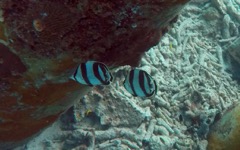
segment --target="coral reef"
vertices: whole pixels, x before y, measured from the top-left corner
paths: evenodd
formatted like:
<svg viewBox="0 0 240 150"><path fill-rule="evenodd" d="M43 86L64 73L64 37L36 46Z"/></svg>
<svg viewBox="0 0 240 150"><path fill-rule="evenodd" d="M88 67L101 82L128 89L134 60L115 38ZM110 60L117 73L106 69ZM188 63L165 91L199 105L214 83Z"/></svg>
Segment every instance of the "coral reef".
<svg viewBox="0 0 240 150"><path fill-rule="evenodd" d="M215 124L227 110L231 109L238 101L240 95L239 86L236 81L231 78L232 75L226 71L228 65L223 54L228 50L224 48L233 41L225 38L226 33L222 27L223 25L227 25L225 15L220 12L218 5L213 1L202 0L198 1L195 0L184 8L173 28L163 37L158 45L150 49L143 57L138 68L145 70L156 79L159 89L159 91L155 97L147 98L141 98L133 97L126 92L122 84L125 76L131 68L130 66L124 66L112 70L114 81L109 87L95 87L89 94L85 96L72 108L55 125L59 127L62 132L52 133L54 137L43 140L37 138L27 144L29 150L37 145L43 144L45 149L54 149L58 148L67 149L77 149L84 148L100 150L123 149L138 149L142 150L171 149L182 150L193 149L206 150L208 145L213 145L210 149L214 149L214 144L218 143L207 138L210 131L214 129ZM231 33L232 28L227 28L230 38L236 35ZM225 129L221 124L214 132L220 131ZM232 23L239 27L238 23L233 20L229 14ZM42 137L50 132L43 132ZM210 138L214 139L215 134ZM235 34L239 37L239 32Z"/></svg>
<svg viewBox="0 0 240 150"><path fill-rule="evenodd" d="M238 62L239 32L239 2L235 0L228 1L214 0L193 0L177 18L176 15L187 1L182 0L169 2L165 1L158 2L134 1L129 2L125 1L110 2L106 1L72 1L66 0L32 1L2 0L0 5L3 10L4 29L3 36L8 35L4 40L0 41L2 49L7 52L1 57L0 66L10 69L0 70L1 80L0 88L1 92L0 132L1 148L5 148L10 145L16 145L12 141L19 141L34 134L53 122L65 109L70 108L60 119L29 142L24 141L19 149L31 150L35 148L42 149L100 149L142 149L147 150L164 149L175 149L179 150L192 149L218 149L221 144L227 143L223 149L234 149L239 131L234 125L238 125L238 118L239 107L233 108L237 103L240 95L238 82L231 78L234 70L232 61ZM111 85L91 88L84 86L80 86L67 78L73 67L86 59L95 59L104 62L110 66L114 79ZM138 66L139 69L143 69L156 79L159 90L155 97L147 98L132 97L124 88L122 84L125 76L132 66ZM62 13L60 23L56 16L57 12ZM59 5L59 8L49 9L55 4ZM157 45L144 54L143 53L153 45ZM132 65L128 66L115 67L119 65ZM71 22L66 25L66 19ZM157 44L160 37L162 42ZM74 101L78 102L72 107ZM60 12L60 8L65 10ZM168 26L173 26L172 30ZM10 59L12 63L7 63ZM24 20L25 24L20 20Z"/></svg>
<svg viewBox="0 0 240 150"><path fill-rule="evenodd" d="M162 36L173 23L176 19L179 12L189 0L165 1L155 1L141 0L133 1L127 0L112 2L114 1L62 0L24 0L20 1L16 0L1 0L0 3L0 52L0 90L1 106L0 117L0 149L10 149L18 143L22 143L33 135L37 134L40 130L53 123L58 117L62 113L72 105L75 101L79 99L92 89L86 86L82 86L68 79L73 69L80 63L90 59L101 61L112 67L117 67L120 65L127 65L137 66L143 54L151 47L157 44ZM132 113L136 118L125 122L136 125L150 115L143 109L136 107L134 103L127 101L125 104L127 108L133 110L136 114ZM102 114L101 123L108 125L122 125L120 120L111 123L110 118ZM98 110L94 110L99 117L103 109L108 109L109 105L105 106L101 105ZM125 118L127 114L121 116L113 113L118 119ZM115 104L117 108L122 105ZM119 102L123 103L123 99Z"/></svg>

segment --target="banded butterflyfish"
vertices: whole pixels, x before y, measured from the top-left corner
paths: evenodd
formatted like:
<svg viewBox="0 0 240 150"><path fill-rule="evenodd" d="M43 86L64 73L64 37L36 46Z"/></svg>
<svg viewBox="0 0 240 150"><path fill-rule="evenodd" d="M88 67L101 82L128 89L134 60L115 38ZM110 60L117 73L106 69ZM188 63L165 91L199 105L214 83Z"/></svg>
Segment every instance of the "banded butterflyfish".
<svg viewBox="0 0 240 150"><path fill-rule="evenodd" d="M129 73L125 79L123 84L124 84L125 89L134 96L143 97L150 97L156 94L157 90L157 86L155 81L152 77L152 76L147 73L146 71L139 69L132 69Z"/></svg>
<svg viewBox="0 0 240 150"><path fill-rule="evenodd" d="M111 74L108 69L106 65L100 62L94 61L88 61L84 63L82 63L79 65L78 65L73 74L70 78L82 84L91 86L102 85L109 85L112 80L113 79Z"/></svg>

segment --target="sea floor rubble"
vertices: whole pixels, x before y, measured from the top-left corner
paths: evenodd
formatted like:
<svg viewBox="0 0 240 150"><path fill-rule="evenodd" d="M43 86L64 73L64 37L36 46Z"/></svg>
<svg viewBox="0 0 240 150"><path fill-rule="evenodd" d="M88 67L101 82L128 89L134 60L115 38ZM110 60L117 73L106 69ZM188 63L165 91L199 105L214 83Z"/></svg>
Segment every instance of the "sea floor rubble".
<svg viewBox="0 0 240 150"><path fill-rule="evenodd" d="M95 87L93 91L81 99L72 109L70 113L66 113L62 118L72 118L71 121L62 119L57 122L62 131L53 136L49 139L42 141L35 139L27 144L28 150L40 143L46 149L53 149L57 147L61 147L61 149L88 149L105 150L142 149L147 150L166 149L176 149L181 150L194 149L205 150L207 146L207 142L206 137L213 122L220 118L223 112L232 107L240 96L239 87L236 81L232 80L230 73L225 71L230 67L223 56L227 49L226 45L231 45L240 32L235 32L239 27L238 19L236 4L240 2L231 0L232 4L227 1L214 0L210 1L194 1L185 8L172 29L166 34L158 45L150 49L143 58L139 68L145 70L156 79L159 90L155 97L144 99L133 97L129 94L125 90L122 84L123 80L130 68L129 66L121 67L113 71L114 79L112 86L102 87ZM44 149L40 147L36 149Z"/></svg>

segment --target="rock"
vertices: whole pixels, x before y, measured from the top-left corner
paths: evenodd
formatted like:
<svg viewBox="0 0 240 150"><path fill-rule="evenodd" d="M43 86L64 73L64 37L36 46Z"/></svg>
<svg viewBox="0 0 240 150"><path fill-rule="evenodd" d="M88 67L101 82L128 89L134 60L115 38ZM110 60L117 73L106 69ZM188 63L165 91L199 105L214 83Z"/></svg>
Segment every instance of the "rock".
<svg viewBox="0 0 240 150"><path fill-rule="evenodd" d="M151 47L157 44L163 33L170 24L175 18L181 9L188 0L179 0L169 2L165 0L160 2L156 1L151 2L138 0L134 2L129 2L128 0L120 1L106 1L102 2L96 1L90 2L86 0L83 3L78 0L73 1L65 0L34 1L30 0L24 0L20 3L15 0L3 0L2 5L3 11L3 15L10 37L14 42L10 44L17 52L21 53L22 49L27 49L27 51L45 58L53 58L61 54L72 54L74 58L83 61L91 59L101 61L109 65L114 62L115 65L130 65L137 66L143 52L147 51ZM133 57L125 57L127 56L135 56ZM54 7L56 5L59 7Z"/></svg>
<svg viewBox="0 0 240 150"><path fill-rule="evenodd" d="M240 146L239 140L240 134L240 118L239 114L240 110L240 106L239 104L232 109L225 113L222 118L213 125L210 131L210 133L208 137L208 147L206 147L210 150L219 150L219 149L223 150L227 150L229 149L234 150L238 150Z"/></svg>
<svg viewBox="0 0 240 150"><path fill-rule="evenodd" d="M143 122L145 120L147 120L152 117L149 107L143 108L137 105L133 100L134 99L127 98L123 98L119 95L121 94L120 89L119 91L115 91L115 89L105 88L101 89L96 87L92 90L91 95L85 96L83 101L82 99L78 105L78 109L75 110L75 116L81 116L80 119L82 119L87 116L85 112L90 111L93 113L98 117L99 117L99 125L102 126L109 126L114 127L123 126L128 127L133 126L137 126ZM95 98L98 96L100 98Z"/></svg>
<svg viewBox="0 0 240 150"><path fill-rule="evenodd" d="M59 115L72 105L77 100L88 92L92 88L83 86L69 80L69 76L76 65L89 59L103 62L110 66L117 66L126 65L137 66L140 59L144 52L153 46L157 44L162 36L167 30L180 11L189 0L183 0L169 1L165 0L160 2L156 0L150 2L147 0L127 1L129 0L115 1L101 1L75 0L71 1L67 0L50 0L46 1L30 0L0 0L1 17L4 27L1 22L0 35L1 41L0 50L0 109L0 149L11 149L17 145L23 143L41 130L55 121Z"/></svg>
<svg viewBox="0 0 240 150"><path fill-rule="evenodd" d="M4 78L11 77L19 77L19 75L23 74L27 69L26 67L18 56L9 50L9 48L3 44L0 43L0 47L1 51L0 56L0 74L1 78L0 80L3 80ZM4 86L2 84L1 89L4 88L4 89L7 87L2 87ZM6 86L6 84L4 85Z"/></svg>

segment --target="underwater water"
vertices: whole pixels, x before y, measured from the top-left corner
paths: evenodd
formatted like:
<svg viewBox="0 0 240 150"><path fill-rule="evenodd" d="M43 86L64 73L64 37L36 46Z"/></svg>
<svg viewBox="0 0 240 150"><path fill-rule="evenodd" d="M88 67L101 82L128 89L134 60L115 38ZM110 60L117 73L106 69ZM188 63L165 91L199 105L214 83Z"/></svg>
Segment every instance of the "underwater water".
<svg viewBox="0 0 240 150"><path fill-rule="evenodd" d="M113 78L110 84L94 86L90 92L79 100L76 104L67 110L58 120L35 137L23 145L14 149L17 150L128 150L132 149L137 150L206 150L208 145L208 136L214 123L218 120L220 116L238 102L240 97L239 78L239 68L240 58L237 51L240 47L240 4L239 0L192 0L181 12L176 23L174 23L172 28L163 36L158 44L150 49L146 52L137 68L143 70L149 74L156 83L157 87L157 92L148 97L133 96L124 85L126 77L133 67L128 66L124 66L116 68L109 68ZM82 83L82 78L77 80Z"/></svg>

